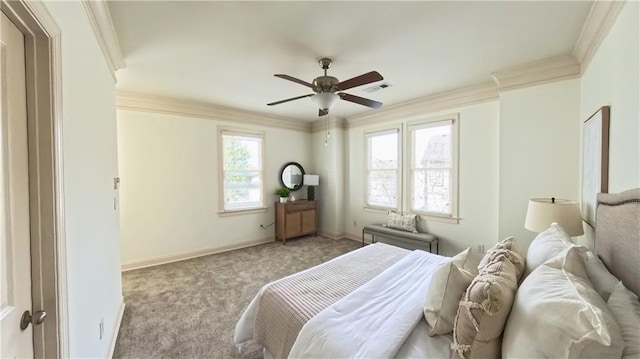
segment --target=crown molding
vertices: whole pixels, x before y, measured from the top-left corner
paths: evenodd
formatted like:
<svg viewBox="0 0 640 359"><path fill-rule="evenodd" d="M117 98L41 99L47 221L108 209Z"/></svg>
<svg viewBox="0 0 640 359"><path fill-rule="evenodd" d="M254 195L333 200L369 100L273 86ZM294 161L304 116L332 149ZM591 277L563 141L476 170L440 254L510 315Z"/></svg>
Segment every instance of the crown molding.
<svg viewBox="0 0 640 359"><path fill-rule="evenodd" d="M284 118L276 118L258 113L236 109L229 107L194 101L175 98L129 92L117 92L117 105L118 109L157 113L217 120L223 121L248 123L263 126L281 128L306 132L311 132L311 123L306 121Z"/></svg>
<svg viewBox="0 0 640 359"><path fill-rule="evenodd" d="M499 95L498 89L493 82L487 82L481 84L444 92L396 104L377 111L370 111L364 114L353 116L347 119L347 128L368 125L388 121L392 119L412 117L443 110L496 100L498 99Z"/></svg>
<svg viewBox="0 0 640 359"><path fill-rule="evenodd" d="M116 71L126 66L119 44L110 14L105 0L81 0L81 4L86 14L110 70L115 81L117 81L115 74Z"/></svg>
<svg viewBox="0 0 640 359"><path fill-rule="evenodd" d="M311 123L311 132L319 132L326 131L327 127L327 121L325 118L321 118L316 120ZM329 122L329 128L335 128L346 129L346 119L339 117L330 117Z"/></svg>
<svg viewBox="0 0 640 359"><path fill-rule="evenodd" d="M585 71L589 63L603 41L610 31L626 1L594 1L577 42L573 50L573 54L581 64L581 72Z"/></svg>
<svg viewBox="0 0 640 359"><path fill-rule="evenodd" d="M501 91L514 89L536 85L577 77L580 75L580 64L574 56L559 56L512 67L491 73L491 75Z"/></svg>

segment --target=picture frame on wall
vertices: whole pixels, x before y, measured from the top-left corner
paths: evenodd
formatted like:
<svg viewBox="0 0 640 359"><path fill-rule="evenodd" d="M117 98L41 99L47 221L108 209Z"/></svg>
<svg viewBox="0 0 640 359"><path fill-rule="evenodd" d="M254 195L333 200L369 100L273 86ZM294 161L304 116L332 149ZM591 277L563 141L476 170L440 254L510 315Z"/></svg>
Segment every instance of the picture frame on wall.
<svg viewBox="0 0 640 359"><path fill-rule="evenodd" d="M583 123L582 134L583 143L582 152L581 204L581 211L582 219L593 228L595 228L595 223L597 199L597 193L608 193L609 141L610 106L603 106L591 116Z"/></svg>

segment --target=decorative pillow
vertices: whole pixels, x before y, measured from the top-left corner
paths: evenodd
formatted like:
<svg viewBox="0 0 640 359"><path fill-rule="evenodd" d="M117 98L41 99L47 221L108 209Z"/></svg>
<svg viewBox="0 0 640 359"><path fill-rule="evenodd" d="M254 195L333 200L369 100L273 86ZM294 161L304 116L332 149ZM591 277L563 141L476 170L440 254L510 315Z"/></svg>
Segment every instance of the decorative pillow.
<svg viewBox="0 0 640 359"><path fill-rule="evenodd" d="M487 251L485 255L481 260L478 266L478 270L485 266L488 262L492 261L494 257L503 253L504 252L500 250L510 250L522 256L522 252L520 250L514 237L509 237L497 243L491 248ZM521 264L524 265L524 263Z"/></svg>
<svg viewBox="0 0 640 359"><path fill-rule="evenodd" d="M619 281L613 274L611 274L599 258L592 252L588 250L587 255L586 269L588 277L595 289L606 302L614 288Z"/></svg>
<svg viewBox="0 0 640 359"><path fill-rule="evenodd" d="M565 270L556 268L545 264L538 267L520 284L505 330L502 345L502 358L619 358L623 349L622 335L618 326L602 299L592 287L590 282ZM572 261L581 256L574 257L566 260Z"/></svg>
<svg viewBox="0 0 640 359"><path fill-rule="evenodd" d="M481 266L479 275L475 277L467 289L461 301L455 318L452 349L454 349L453 358L500 358L501 346L501 336L513 302L519 278L522 274L524 267L522 256L514 251L506 249L492 249L491 259Z"/></svg>
<svg viewBox="0 0 640 359"><path fill-rule="evenodd" d="M640 358L640 303L637 296L625 287L620 280L614 287L608 300L607 305L620 328L625 346L623 351L622 358Z"/></svg>
<svg viewBox="0 0 640 359"><path fill-rule="evenodd" d="M529 246L526 256L526 262L525 277L529 275L532 271L550 259L560 254L570 247L575 245L571 240L571 238L558 223L553 223L546 231L539 233Z"/></svg>
<svg viewBox="0 0 640 359"><path fill-rule="evenodd" d="M424 315L428 325L428 332L430 336L451 333L453 329L454 322L459 303L465 291L477 273L477 270L472 259L471 249L469 248L453 257L451 261L443 264L437 268L432 277L424 306Z"/></svg>
<svg viewBox="0 0 640 359"><path fill-rule="evenodd" d="M417 228L416 230L417 215L401 215L392 211L388 211L388 220L387 227L416 233L418 233Z"/></svg>

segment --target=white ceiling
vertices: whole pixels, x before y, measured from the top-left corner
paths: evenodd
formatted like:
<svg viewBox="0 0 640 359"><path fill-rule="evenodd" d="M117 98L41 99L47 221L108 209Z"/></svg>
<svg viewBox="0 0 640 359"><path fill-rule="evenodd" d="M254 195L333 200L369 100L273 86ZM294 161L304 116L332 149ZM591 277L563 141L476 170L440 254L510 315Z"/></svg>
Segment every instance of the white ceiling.
<svg viewBox="0 0 640 359"><path fill-rule="evenodd" d="M562 1L536 2L509 1L501 2L313 2L111 1L108 5L127 67L117 72L118 90L144 93L199 101L267 114L310 121L317 119L317 110L307 98L271 107L266 103L310 93L307 87L272 76L280 72L309 82L323 73L316 60L326 56L335 60L328 74L344 80L376 69L392 87L369 94L363 91L370 84L344 92L382 102L387 106L444 91L490 81L489 72L550 57L571 54L591 6L591 2ZM335 116L346 117L374 110L341 100L330 112Z"/></svg>

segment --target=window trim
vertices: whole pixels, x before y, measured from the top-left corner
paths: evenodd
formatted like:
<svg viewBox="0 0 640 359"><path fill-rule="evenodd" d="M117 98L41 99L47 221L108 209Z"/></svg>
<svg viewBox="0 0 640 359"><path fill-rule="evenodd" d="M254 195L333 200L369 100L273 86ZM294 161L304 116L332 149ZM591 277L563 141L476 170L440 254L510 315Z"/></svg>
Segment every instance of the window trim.
<svg viewBox="0 0 640 359"><path fill-rule="evenodd" d="M458 201L459 193L459 113L445 115L427 118L408 122L406 127L407 145L407 151L403 154L406 156L408 163L405 188L410 189L403 194L407 205L406 211L417 214L421 217L437 221L452 223L459 223ZM451 122L452 144L452 155L451 174L450 178L451 184L451 214L446 214L416 210L412 209L413 205L413 200L412 195L414 187L413 178L413 158L414 160L413 145L414 137L412 131L419 129L436 126L442 122Z"/></svg>
<svg viewBox="0 0 640 359"><path fill-rule="evenodd" d="M217 157L218 161L218 215L223 216L249 214L260 212L266 211L266 194L265 167L266 163L265 144L266 140L264 131L242 128L222 126L217 126L218 153ZM241 136L259 138L260 140L261 167L259 171L261 180L260 189L262 196L261 202L258 206L234 209L225 209L224 178L224 158L223 135Z"/></svg>
<svg viewBox="0 0 640 359"><path fill-rule="evenodd" d="M398 124L372 129L364 131L363 135L364 141L365 166L364 171L364 208L368 210L379 211L399 211L403 206L403 157L402 153L403 143L403 128L402 124ZM368 203L370 161L369 140L370 136L378 134L377 135L389 134L392 133L396 133L398 137L397 150L397 162L398 164L396 172L397 195L396 202L396 207L388 207L372 205Z"/></svg>

